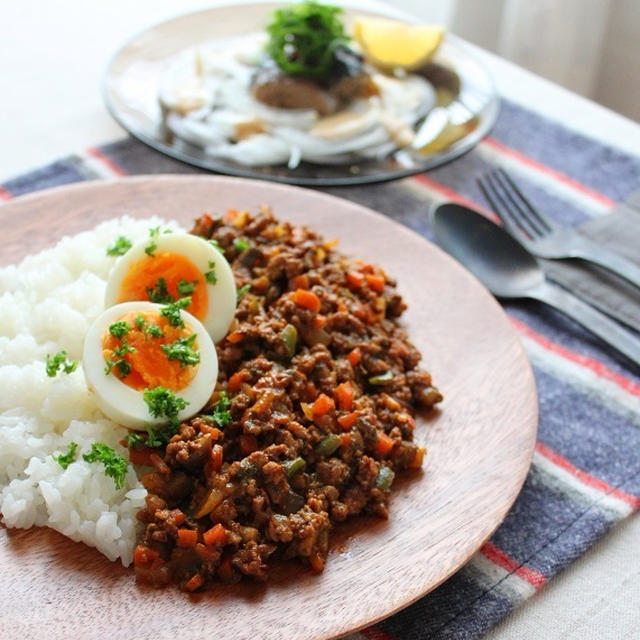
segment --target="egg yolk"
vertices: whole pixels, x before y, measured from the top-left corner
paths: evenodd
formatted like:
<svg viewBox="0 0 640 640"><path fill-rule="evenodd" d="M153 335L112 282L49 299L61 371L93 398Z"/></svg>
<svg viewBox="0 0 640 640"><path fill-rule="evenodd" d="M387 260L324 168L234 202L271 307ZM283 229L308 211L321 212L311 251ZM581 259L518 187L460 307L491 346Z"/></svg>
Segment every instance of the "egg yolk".
<svg viewBox="0 0 640 640"><path fill-rule="evenodd" d="M188 338L193 332L186 327L173 327L167 319L156 312L141 312L139 313L128 313L119 318L118 322L125 322L128 330L120 337L116 337L108 330L103 334L102 341L103 355L106 363L110 363L110 374L116 376L125 384L139 391L160 385L173 391L179 391L187 387L197 373L197 365L184 365L180 360L170 359L167 353L162 349L162 345L171 345L181 338ZM197 351L197 340L192 348ZM125 365L117 364L124 359Z"/></svg>
<svg viewBox="0 0 640 640"><path fill-rule="evenodd" d="M181 254L170 252L163 252L138 260L131 265L121 283L118 295L118 303L139 300L148 300L162 304L175 301L186 296L191 296L191 304L185 309L200 320L204 320L208 307L208 294L204 275L189 258Z"/></svg>

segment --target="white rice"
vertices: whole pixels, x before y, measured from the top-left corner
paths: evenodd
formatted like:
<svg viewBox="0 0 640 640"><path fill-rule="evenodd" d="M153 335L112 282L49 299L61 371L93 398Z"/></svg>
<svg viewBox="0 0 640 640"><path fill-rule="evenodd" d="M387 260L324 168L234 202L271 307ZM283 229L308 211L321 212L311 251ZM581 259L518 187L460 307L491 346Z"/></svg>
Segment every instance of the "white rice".
<svg viewBox="0 0 640 640"><path fill-rule="evenodd" d="M115 258L106 255L106 248L121 234L134 241L146 238L149 228L160 224L176 229L178 225L155 218L140 221L125 217L100 224L95 230L64 238L53 248L27 257L19 264L0 269L0 516L7 527L48 526L75 540L95 547L111 560L120 559L125 567L132 562L137 527L136 512L144 506L146 491L139 481L134 469L130 464L123 489L116 490L113 478L105 476L102 463L86 463L81 456L90 451L92 442L104 442L126 458L128 453L119 443L128 432L102 415L88 391L81 365L71 374L60 373L54 378L46 377L45 356L65 349L70 359L81 360L84 336L90 324L102 310L106 281ZM78 444L76 460L65 471L51 456L66 453L72 440Z"/></svg>

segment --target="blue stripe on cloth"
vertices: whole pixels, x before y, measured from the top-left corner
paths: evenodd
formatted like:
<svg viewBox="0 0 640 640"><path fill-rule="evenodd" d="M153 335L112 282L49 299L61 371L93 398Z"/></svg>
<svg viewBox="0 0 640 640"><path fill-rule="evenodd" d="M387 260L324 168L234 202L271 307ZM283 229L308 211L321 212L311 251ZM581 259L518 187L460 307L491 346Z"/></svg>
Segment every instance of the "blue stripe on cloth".
<svg viewBox="0 0 640 640"><path fill-rule="evenodd" d="M561 124L534 114L519 105L503 100L499 117L490 135L500 142L519 151L549 167L568 176L616 201L624 201L640 184L640 155L632 156L565 127ZM570 114L566 114L566 119L570 119Z"/></svg>
<svg viewBox="0 0 640 640"><path fill-rule="evenodd" d="M614 520L609 512L604 512L595 506L591 507L575 502L564 492L546 483L542 475L533 471L529 475L517 500L501 526L493 535L492 542L517 562L528 566L550 577L567 564L567 554L579 537L581 552L583 552L610 528ZM571 536L562 535L570 528L572 532Z"/></svg>
<svg viewBox="0 0 640 640"><path fill-rule="evenodd" d="M85 180L85 175L76 165L75 161L71 158L63 158L49 165L44 166L29 173L16 177L5 182L2 186L13 196L17 196L44 189Z"/></svg>
<svg viewBox="0 0 640 640"><path fill-rule="evenodd" d="M457 573L435 591L392 617L386 619L376 626L397 638L404 640L435 640L475 638L487 630L513 608L514 604L510 599L493 590L488 590L475 579L471 571L465 569Z"/></svg>

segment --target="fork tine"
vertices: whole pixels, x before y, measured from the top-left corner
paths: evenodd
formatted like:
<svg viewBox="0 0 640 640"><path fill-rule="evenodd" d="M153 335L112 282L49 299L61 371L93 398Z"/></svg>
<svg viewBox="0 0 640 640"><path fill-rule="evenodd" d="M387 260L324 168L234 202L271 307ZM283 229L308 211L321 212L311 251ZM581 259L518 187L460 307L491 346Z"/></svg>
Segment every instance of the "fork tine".
<svg viewBox="0 0 640 640"><path fill-rule="evenodd" d="M553 228L552 223L536 209L521 191L508 174L502 168L498 168L496 172L503 181L503 187L507 191L511 188L511 193L516 195L529 213L531 221L535 220L541 229L543 234L552 232Z"/></svg>
<svg viewBox="0 0 640 640"><path fill-rule="evenodd" d="M511 204L505 197L492 171L477 179L479 186L492 208L504 222L507 227L511 226L530 239L536 235L535 230L531 228L526 218L523 218L515 213Z"/></svg>

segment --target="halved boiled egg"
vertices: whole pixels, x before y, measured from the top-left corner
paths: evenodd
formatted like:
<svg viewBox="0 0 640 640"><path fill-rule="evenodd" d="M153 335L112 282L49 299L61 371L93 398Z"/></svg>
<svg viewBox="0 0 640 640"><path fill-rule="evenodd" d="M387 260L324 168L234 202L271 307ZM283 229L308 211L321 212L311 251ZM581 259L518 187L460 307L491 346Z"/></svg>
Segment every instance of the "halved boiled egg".
<svg viewBox="0 0 640 640"><path fill-rule="evenodd" d="M162 233L158 228L151 230L150 238L134 245L116 264L110 274L105 295L105 307L128 301L143 300L162 304L186 297L191 298L186 310L203 323L215 343L220 341L226 334L235 312L236 304L236 289L233 274L228 263L220 251L204 239L188 233Z"/></svg>
<svg viewBox="0 0 640 640"><path fill-rule="evenodd" d="M147 425L166 424L172 417L182 421L196 414L208 401L215 387L218 374L218 361L215 347L207 330L194 316L175 305L164 306L144 301L121 303L106 309L91 325L84 340L83 366L89 389L94 395L100 409L115 422L137 430L144 430ZM168 395L173 404L165 402Z"/></svg>

